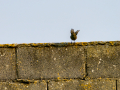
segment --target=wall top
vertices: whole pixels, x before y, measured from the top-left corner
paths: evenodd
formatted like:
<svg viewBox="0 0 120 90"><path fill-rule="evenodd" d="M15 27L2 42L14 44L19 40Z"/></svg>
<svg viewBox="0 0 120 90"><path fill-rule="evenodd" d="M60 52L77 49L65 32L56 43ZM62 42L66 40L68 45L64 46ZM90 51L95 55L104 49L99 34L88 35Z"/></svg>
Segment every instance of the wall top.
<svg viewBox="0 0 120 90"><path fill-rule="evenodd" d="M30 43L26 44L28 43L16 44L0 44L0 48L4 48L3 47L5 48L10 47L8 48L21 47L48 47L52 46L57 47L72 46L90 46L101 45L105 45L116 46L120 45L120 41L94 41L92 42L77 42L73 43L75 42L72 43L68 42L54 43Z"/></svg>

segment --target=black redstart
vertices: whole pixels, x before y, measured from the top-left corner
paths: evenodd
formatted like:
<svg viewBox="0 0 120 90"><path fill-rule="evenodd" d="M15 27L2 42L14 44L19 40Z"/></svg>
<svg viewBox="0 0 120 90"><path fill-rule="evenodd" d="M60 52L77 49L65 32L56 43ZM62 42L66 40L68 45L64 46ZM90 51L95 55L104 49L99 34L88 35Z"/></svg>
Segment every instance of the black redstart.
<svg viewBox="0 0 120 90"><path fill-rule="evenodd" d="M73 28L72 30L71 28L71 37L70 35L71 40L75 40L74 41L77 39L77 35L80 30L77 30L75 33Z"/></svg>

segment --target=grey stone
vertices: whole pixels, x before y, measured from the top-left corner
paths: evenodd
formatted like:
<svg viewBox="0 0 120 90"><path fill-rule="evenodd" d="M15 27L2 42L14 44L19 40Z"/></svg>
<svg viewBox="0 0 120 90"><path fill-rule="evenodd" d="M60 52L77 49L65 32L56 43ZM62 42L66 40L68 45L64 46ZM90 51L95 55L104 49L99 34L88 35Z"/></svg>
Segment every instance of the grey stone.
<svg viewBox="0 0 120 90"><path fill-rule="evenodd" d="M34 83L26 83L12 82L0 82L0 90L47 90L47 86L46 82L39 82L35 81Z"/></svg>
<svg viewBox="0 0 120 90"><path fill-rule="evenodd" d="M114 79L104 78L106 79L91 79L87 81L82 81L84 82L80 85L86 90L116 90L116 80Z"/></svg>
<svg viewBox="0 0 120 90"><path fill-rule="evenodd" d="M96 80L92 79L87 81L83 80L74 80L70 79L72 80L60 81L55 82L57 81L50 81L48 84L48 90L116 90L116 81L115 80L105 79L94 79Z"/></svg>
<svg viewBox="0 0 120 90"><path fill-rule="evenodd" d="M0 48L0 80L14 79L16 79L16 65L15 52L15 48Z"/></svg>
<svg viewBox="0 0 120 90"><path fill-rule="evenodd" d="M120 78L117 78L116 81L117 89L115 90L120 90Z"/></svg>
<svg viewBox="0 0 120 90"><path fill-rule="evenodd" d="M87 49L87 69L88 77L93 78L115 78L120 77L120 46L114 46L102 45L98 45L96 46L88 46Z"/></svg>
<svg viewBox="0 0 120 90"><path fill-rule="evenodd" d="M19 47L17 51L18 68L18 72L19 78L24 79L53 79L70 78L84 78L86 73L85 72L85 56L84 47L78 46L74 46L70 47L37 47Z"/></svg>

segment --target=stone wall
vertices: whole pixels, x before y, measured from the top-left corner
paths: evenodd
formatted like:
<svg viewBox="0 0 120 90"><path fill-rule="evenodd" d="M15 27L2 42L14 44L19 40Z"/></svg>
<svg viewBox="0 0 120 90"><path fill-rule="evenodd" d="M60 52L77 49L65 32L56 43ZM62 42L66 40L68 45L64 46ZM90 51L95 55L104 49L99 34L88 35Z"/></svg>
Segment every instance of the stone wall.
<svg viewBox="0 0 120 90"><path fill-rule="evenodd" d="M112 41L108 42L86 42L66 43L40 43L34 44L36 43L24 44L1 44L0 47L0 90L120 90L120 41Z"/></svg>

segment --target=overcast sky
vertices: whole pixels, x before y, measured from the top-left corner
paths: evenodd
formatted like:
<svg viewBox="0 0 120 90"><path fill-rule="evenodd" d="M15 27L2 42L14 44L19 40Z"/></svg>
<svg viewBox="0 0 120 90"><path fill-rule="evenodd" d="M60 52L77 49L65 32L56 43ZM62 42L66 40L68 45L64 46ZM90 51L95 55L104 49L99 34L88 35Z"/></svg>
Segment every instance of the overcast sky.
<svg viewBox="0 0 120 90"><path fill-rule="evenodd" d="M0 0L0 44L23 43L54 43L67 42L71 42L70 35L70 30L72 27L75 31L77 30L81 30L78 34L78 38L77 38L76 42L80 42L101 41L116 41L116 40L120 41L120 0Z"/></svg>

